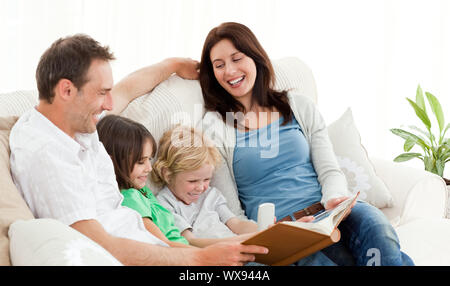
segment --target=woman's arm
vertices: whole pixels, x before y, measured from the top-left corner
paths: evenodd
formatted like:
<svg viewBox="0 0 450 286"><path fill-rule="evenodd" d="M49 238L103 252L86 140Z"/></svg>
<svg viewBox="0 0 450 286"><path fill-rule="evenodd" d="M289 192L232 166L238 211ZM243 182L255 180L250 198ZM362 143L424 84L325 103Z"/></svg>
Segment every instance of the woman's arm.
<svg viewBox="0 0 450 286"><path fill-rule="evenodd" d="M347 182L345 176L340 168L330 140L328 134L328 130L325 122L315 103L310 99L302 95L289 93L290 99L295 103L297 115L299 116L301 126L305 133L310 145L311 151L311 158L313 165L318 177L318 180L322 188L322 205L326 206L329 200L342 197L349 196L350 194L347 187Z"/></svg>

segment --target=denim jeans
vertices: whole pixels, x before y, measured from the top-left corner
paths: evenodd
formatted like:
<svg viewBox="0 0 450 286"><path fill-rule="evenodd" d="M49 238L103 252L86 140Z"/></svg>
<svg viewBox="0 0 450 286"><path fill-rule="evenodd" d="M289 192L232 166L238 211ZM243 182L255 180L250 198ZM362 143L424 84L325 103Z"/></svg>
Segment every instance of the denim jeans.
<svg viewBox="0 0 450 286"><path fill-rule="evenodd" d="M327 256L321 251L319 251L306 257L290 265L295 266L334 266L338 265L334 262Z"/></svg>
<svg viewBox="0 0 450 286"><path fill-rule="evenodd" d="M410 266L414 264L410 257L401 251L397 234L383 213L379 209L359 200L352 209L350 214L338 227L341 233L341 240L337 243L322 250L322 252L337 264L343 266L349 265L368 266L402 266L400 265Z"/></svg>
<svg viewBox="0 0 450 286"><path fill-rule="evenodd" d="M323 253L319 251L306 257L290 265L291 266L335 266L338 265L334 262L328 257ZM268 266L266 265L254 262L250 262L245 265L248 266Z"/></svg>

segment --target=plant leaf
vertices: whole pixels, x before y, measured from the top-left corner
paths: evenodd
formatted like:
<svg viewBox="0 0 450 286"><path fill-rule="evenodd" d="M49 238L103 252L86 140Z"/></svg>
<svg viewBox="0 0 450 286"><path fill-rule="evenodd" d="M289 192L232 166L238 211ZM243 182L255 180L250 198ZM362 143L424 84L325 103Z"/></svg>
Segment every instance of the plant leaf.
<svg viewBox="0 0 450 286"><path fill-rule="evenodd" d="M448 123L442 135L443 139L444 138L447 131L450 127L450 123Z"/></svg>
<svg viewBox="0 0 450 286"><path fill-rule="evenodd" d="M441 144L437 150L437 157L438 159L443 157L447 152L449 150L449 146L446 144L442 144L442 146Z"/></svg>
<svg viewBox="0 0 450 286"><path fill-rule="evenodd" d="M430 149L430 146L426 144L424 140L421 139L421 138L414 134L399 128L393 128L395 129L390 129L391 132L396 135L406 140L410 139L413 140L422 147L425 152Z"/></svg>
<svg viewBox="0 0 450 286"><path fill-rule="evenodd" d="M433 157L431 155L430 157L426 156L424 157L425 169L426 170L434 173L435 165L435 161Z"/></svg>
<svg viewBox="0 0 450 286"><path fill-rule="evenodd" d="M421 159L422 154L418 153L405 153L401 154L395 158L394 157L394 162L402 162L410 160L414 158L417 158Z"/></svg>
<svg viewBox="0 0 450 286"><path fill-rule="evenodd" d="M443 160L447 161L447 159L450 159L450 149L447 149L447 151L445 151L442 155L440 159L442 160L440 161L445 161Z"/></svg>
<svg viewBox="0 0 450 286"><path fill-rule="evenodd" d="M427 98L432 110L435 115L438 122L440 132L442 132L442 131L444 128L445 121L443 112L439 101L435 96L428 92L424 93L426 94Z"/></svg>
<svg viewBox="0 0 450 286"><path fill-rule="evenodd" d="M416 143L417 142L413 139L409 138L410 139L405 140L404 146L404 150L405 152L409 152Z"/></svg>
<svg viewBox="0 0 450 286"><path fill-rule="evenodd" d="M438 159L437 161L436 159L436 170L438 175L442 177L443 175L444 168L445 166L445 162L442 161Z"/></svg>
<svg viewBox="0 0 450 286"><path fill-rule="evenodd" d="M422 109L426 112L425 102L424 100L422 88L421 88L419 84L416 91L416 104Z"/></svg>
<svg viewBox="0 0 450 286"><path fill-rule="evenodd" d="M431 123L427 114L426 111L425 111L419 107L416 103L411 100L412 99L407 98L408 101L414 109L416 114L419 118L425 125L428 128L426 129L430 129L431 127Z"/></svg>
<svg viewBox="0 0 450 286"><path fill-rule="evenodd" d="M425 136L426 136L427 139L426 139L421 136L417 135L420 138L425 142L427 140L429 140L431 146L431 142L435 139L433 134L425 131L424 130L412 125L407 126L412 130L417 131Z"/></svg>

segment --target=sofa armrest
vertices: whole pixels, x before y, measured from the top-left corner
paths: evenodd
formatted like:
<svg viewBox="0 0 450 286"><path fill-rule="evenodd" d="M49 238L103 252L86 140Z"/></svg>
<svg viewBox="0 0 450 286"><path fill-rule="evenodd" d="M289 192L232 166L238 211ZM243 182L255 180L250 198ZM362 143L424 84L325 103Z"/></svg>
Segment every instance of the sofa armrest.
<svg viewBox="0 0 450 286"><path fill-rule="evenodd" d="M12 265L17 266L121 266L122 264L108 252L98 244L81 233L57 220L51 219L32 219L30 220L18 220L11 224L8 233L10 240L10 253Z"/></svg>
<svg viewBox="0 0 450 286"><path fill-rule="evenodd" d="M382 209L383 213L392 221L396 221L398 225L406 223L417 218L442 218L446 217L447 211L447 189L445 183L441 177L426 171L410 167L397 163L377 158L370 158L379 177L383 180L393 196L394 207Z"/></svg>

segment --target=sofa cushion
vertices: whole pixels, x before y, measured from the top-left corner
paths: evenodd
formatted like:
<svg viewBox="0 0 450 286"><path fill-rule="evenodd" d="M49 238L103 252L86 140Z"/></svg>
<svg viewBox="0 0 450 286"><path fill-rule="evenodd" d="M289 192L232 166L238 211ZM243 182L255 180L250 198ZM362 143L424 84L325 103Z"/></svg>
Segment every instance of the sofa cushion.
<svg viewBox="0 0 450 286"><path fill-rule="evenodd" d="M402 251L409 255L417 266L450 266L450 245L448 242L448 238L450 235L450 220L446 219L433 218L427 218L425 219L416 219L409 222L396 228L397 235L398 235Z"/></svg>
<svg viewBox="0 0 450 286"><path fill-rule="evenodd" d="M115 266L123 265L103 248L99 245L81 233L57 220L51 219L33 219L28 221L19 220L10 225L9 236L11 240L10 247L11 262L15 266L96 266L100 265Z"/></svg>
<svg viewBox="0 0 450 286"><path fill-rule="evenodd" d="M10 265L9 248L9 240L7 235L10 224L19 219L32 219L33 215L17 189L11 177L9 158L10 154L9 143L9 134L12 127L17 120L17 117L12 116L10 117L0 117L0 197L0 265Z"/></svg>
<svg viewBox="0 0 450 286"><path fill-rule="evenodd" d="M359 198L369 203L378 208L393 207L393 199L391 194L382 180L376 174L373 166L368 157L366 150L361 143L361 138L353 119L350 107L340 118L328 126L328 131L331 142L339 164L346 177L349 190L354 194L360 190Z"/></svg>
<svg viewBox="0 0 450 286"><path fill-rule="evenodd" d="M32 90L28 91L21 90L16 92L6 93L0 94L0 117L13 116L19 116L23 114L27 110L37 105L38 101L38 94L36 90Z"/></svg>

